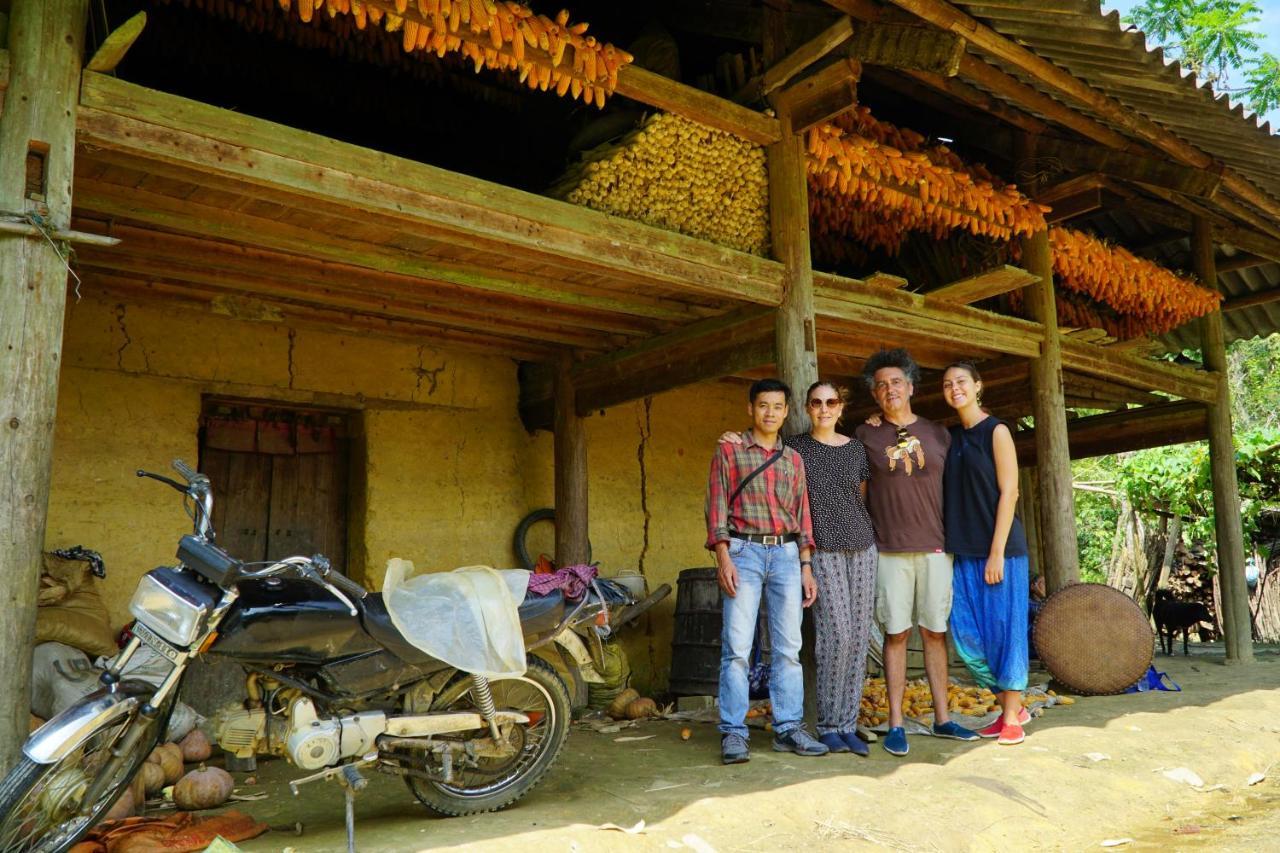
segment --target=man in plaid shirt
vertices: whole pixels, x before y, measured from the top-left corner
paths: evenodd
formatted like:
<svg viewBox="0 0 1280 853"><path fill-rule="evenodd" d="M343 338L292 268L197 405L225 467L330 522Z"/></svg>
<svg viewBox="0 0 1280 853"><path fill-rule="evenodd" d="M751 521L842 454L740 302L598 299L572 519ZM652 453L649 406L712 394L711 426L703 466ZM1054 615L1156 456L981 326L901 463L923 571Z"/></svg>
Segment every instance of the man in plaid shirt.
<svg viewBox="0 0 1280 853"><path fill-rule="evenodd" d="M802 607L809 607L818 596L809 560L813 539L804 466L798 452L784 446L779 432L787 417L790 388L777 379L755 381L748 394L752 428L744 434L742 444L720 443L712 461L706 502L707 548L715 552L723 607L722 651L719 684L723 763L734 764L749 761L748 734L745 719L748 708L748 668L762 595L767 602L771 657L769 685L773 713L774 749L808 756L825 754L829 750L802 728L804 689L800 661Z"/></svg>

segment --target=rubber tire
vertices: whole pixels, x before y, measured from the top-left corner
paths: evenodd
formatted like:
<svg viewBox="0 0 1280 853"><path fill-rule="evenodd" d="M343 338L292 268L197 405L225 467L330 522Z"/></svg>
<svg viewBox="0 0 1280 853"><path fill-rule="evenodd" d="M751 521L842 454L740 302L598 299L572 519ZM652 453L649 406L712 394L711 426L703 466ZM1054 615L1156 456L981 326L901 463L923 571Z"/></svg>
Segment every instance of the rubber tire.
<svg viewBox="0 0 1280 853"><path fill-rule="evenodd" d="M564 683L551 665L530 654L525 677L536 682L549 693L554 710L561 718L549 736L553 741L529 768L511 785L489 795L480 797L460 797L442 789L435 783L410 777L404 778L412 794L426 807L440 816L455 817L497 811L512 805L528 793L553 766L565 744L571 720L570 700Z"/></svg>
<svg viewBox="0 0 1280 853"><path fill-rule="evenodd" d="M29 788L38 782L43 775L59 765L39 764L23 755L16 766L0 782L0 817L9 815ZM128 786L158 741L154 742L144 740L145 749L140 750L130 771L117 786L116 791L105 802L80 831L63 845L49 851L49 853L62 853L70 848L101 820L101 815L106 813ZM156 729L163 732L167 726L168 713L164 713ZM171 702L167 711L173 707Z"/></svg>
<svg viewBox="0 0 1280 853"><path fill-rule="evenodd" d="M534 571L536 560L530 556L527 547L527 535L530 528L535 524L547 521L555 522L556 514L554 508L541 508L531 512L518 523L513 538L513 548L523 568L528 571ZM587 547L588 553L587 562L590 564L592 553L590 542L588 540Z"/></svg>

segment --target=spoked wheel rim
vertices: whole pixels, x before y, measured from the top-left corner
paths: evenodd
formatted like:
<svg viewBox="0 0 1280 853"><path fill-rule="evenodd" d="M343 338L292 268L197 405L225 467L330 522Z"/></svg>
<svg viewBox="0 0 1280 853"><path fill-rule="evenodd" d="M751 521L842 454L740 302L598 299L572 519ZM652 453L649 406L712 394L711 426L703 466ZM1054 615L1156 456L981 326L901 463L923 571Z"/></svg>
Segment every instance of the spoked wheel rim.
<svg viewBox="0 0 1280 853"><path fill-rule="evenodd" d="M96 732L84 744L38 775L8 813L0 816L0 851L19 853L43 853L65 849L105 813L118 796L139 762L127 759L100 790L92 803L85 803L84 798L95 781L95 770L104 764L134 719L129 716Z"/></svg>
<svg viewBox="0 0 1280 853"><path fill-rule="evenodd" d="M544 686L526 677L490 681L490 686L498 710L521 712L531 719L527 725L512 724L502 730L502 734L515 749L515 753L507 758L478 758L478 767L454 767L452 783L434 782L430 783L443 791L458 797L484 797L495 793L520 779L528 767L536 763L552 737L558 723L557 710L552 697ZM465 693L450 710L472 707L470 695ZM489 733L483 732L479 737L487 737Z"/></svg>

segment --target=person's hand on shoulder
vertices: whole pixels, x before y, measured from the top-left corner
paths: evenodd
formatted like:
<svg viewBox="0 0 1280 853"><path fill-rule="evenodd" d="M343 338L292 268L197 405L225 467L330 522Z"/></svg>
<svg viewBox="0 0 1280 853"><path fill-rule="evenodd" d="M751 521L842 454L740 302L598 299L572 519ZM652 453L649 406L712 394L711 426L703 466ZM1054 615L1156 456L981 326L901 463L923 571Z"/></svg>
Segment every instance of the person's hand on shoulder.
<svg viewBox="0 0 1280 853"><path fill-rule="evenodd" d="M882 423L882 419L880 413L877 412L870 415L865 419L864 423L869 426L874 427L879 427Z"/></svg>
<svg viewBox="0 0 1280 853"><path fill-rule="evenodd" d="M731 431L726 431L719 437L718 442L736 445L740 445L744 443L744 441L741 433L730 430Z"/></svg>

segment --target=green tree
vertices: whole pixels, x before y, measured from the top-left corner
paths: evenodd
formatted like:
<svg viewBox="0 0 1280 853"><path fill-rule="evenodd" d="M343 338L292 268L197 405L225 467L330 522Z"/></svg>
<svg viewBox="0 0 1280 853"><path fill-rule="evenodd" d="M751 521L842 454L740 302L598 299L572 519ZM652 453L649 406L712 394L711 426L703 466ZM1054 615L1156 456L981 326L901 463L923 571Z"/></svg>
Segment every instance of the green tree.
<svg viewBox="0 0 1280 853"><path fill-rule="evenodd" d="M1242 98L1249 108L1261 113L1280 105L1280 63L1274 55L1258 52L1258 40L1263 34L1255 29L1262 19L1261 8L1252 0L1145 0L1130 11L1124 20L1140 28L1150 41L1158 44L1218 90ZM1245 85L1233 87L1229 78L1232 72L1243 72Z"/></svg>

